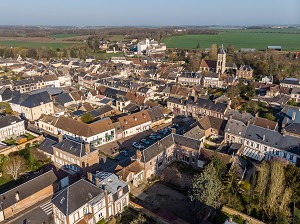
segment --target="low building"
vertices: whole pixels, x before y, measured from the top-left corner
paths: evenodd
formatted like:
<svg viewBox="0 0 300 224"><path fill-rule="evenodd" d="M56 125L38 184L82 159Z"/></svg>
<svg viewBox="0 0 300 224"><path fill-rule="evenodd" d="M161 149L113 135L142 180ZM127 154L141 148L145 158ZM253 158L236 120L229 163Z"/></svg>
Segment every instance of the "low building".
<svg viewBox="0 0 300 224"><path fill-rule="evenodd" d="M52 196L54 192L58 189L56 183L57 178L53 171L51 170L32 179L26 182L7 191L0 194L0 204L1 202L0 211L0 221L3 221L23 211L33 205L43 200L48 197Z"/></svg>
<svg viewBox="0 0 300 224"><path fill-rule="evenodd" d="M10 139L10 138L19 136L20 135L25 134L25 127L24 120L22 120L18 118L13 116L8 115L6 116L0 117L0 141L2 141L6 139Z"/></svg>

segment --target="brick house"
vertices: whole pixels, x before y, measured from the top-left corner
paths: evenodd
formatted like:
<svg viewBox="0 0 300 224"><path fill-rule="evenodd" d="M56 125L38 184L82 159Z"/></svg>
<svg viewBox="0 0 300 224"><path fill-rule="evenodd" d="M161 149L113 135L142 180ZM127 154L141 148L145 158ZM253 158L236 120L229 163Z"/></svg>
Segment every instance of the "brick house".
<svg viewBox="0 0 300 224"><path fill-rule="evenodd" d="M0 208L0 221L2 221L21 212L27 208L44 199L52 195L56 191L58 186L55 183L57 178L53 171L51 170L38 176L26 182L7 191L0 194L1 207Z"/></svg>

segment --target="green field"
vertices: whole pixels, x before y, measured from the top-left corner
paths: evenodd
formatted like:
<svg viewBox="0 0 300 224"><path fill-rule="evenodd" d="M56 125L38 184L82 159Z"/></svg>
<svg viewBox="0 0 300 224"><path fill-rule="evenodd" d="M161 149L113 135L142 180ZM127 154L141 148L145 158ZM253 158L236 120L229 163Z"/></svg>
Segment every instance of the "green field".
<svg viewBox="0 0 300 224"><path fill-rule="evenodd" d="M54 38L59 38L57 39L62 38L68 38L73 37L80 36L82 35L78 34L72 33L74 34L50 34L49 37Z"/></svg>
<svg viewBox="0 0 300 224"><path fill-rule="evenodd" d="M224 48L231 43L236 49L245 48L255 48L258 50L262 50L266 49L270 45L276 45L282 46L282 50L300 50L300 29L284 29L280 30L276 29L259 29L237 30L231 29L233 30L221 30L219 34L215 35L205 35L201 34L197 35L192 35L174 36L165 38L163 41L167 46L169 48L195 48L199 44L201 48L211 47L210 46L215 43L219 45L224 45Z"/></svg>
<svg viewBox="0 0 300 224"><path fill-rule="evenodd" d="M76 44L78 43L71 43L57 42L59 43L53 42L38 42L20 41L2 40L0 40L0 46L15 47L33 48L39 48L43 47L50 48L61 48L71 46Z"/></svg>

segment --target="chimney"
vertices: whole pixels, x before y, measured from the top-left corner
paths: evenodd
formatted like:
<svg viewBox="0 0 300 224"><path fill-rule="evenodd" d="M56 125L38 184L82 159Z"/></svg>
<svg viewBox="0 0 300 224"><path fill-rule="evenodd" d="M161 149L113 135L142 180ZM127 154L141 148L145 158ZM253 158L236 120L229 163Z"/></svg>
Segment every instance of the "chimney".
<svg viewBox="0 0 300 224"><path fill-rule="evenodd" d="M98 177L96 175L95 179L95 183L97 187L100 187L100 181Z"/></svg>
<svg viewBox="0 0 300 224"><path fill-rule="evenodd" d="M87 141L84 145L86 154L89 154L91 152L90 149L90 143L87 143Z"/></svg>
<svg viewBox="0 0 300 224"><path fill-rule="evenodd" d="M292 121L295 121L296 117L296 113L295 110L292 114Z"/></svg>
<svg viewBox="0 0 300 224"><path fill-rule="evenodd" d="M63 136L60 132L58 135L58 142L62 142L63 140Z"/></svg>
<svg viewBox="0 0 300 224"><path fill-rule="evenodd" d="M172 134L176 134L176 128L171 128L171 132Z"/></svg>
<svg viewBox="0 0 300 224"><path fill-rule="evenodd" d="M89 182L90 180L91 184L93 182L92 179L92 173L91 172L87 172L87 178Z"/></svg>
<svg viewBox="0 0 300 224"><path fill-rule="evenodd" d="M136 157L138 161L141 161L142 155L141 151L139 150L137 150L136 153Z"/></svg>

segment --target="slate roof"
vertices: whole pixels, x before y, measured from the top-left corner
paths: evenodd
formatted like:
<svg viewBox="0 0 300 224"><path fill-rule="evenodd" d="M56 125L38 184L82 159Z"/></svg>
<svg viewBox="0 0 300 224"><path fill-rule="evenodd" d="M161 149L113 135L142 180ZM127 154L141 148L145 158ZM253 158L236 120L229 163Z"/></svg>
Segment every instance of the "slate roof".
<svg viewBox="0 0 300 224"><path fill-rule="evenodd" d="M49 94L47 93L49 92L40 92L42 93L28 94L19 94L13 98L10 102L14 104L20 105L28 108L32 108L42 105L40 104L44 104L52 102Z"/></svg>
<svg viewBox="0 0 300 224"><path fill-rule="evenodd" d="M21 120L21 119L14 116L8 115L6 116L0 117L0 128L3 128L8 126L12 124L12 123L16 123L23 122L23 120Z"/></svg>
<svg viewBox="0 0 300 224"><path fill-rule="evenodd" d="M85 145L78 142L73 141L68 139L65 139L59 143L54 145L54 147L71 154L76 156L79 157L84 157L86 154L87 156L85 149ZM97 149L92 147L90 149L91 152L97 151Z"/></svg>
<svg viewBox="0 0 300 224"><path fill-rule="evenodd" d="M288 84L296 85L300 85L299 82L299 80L295 78L286 78L282 80L281 83Z"/></svg>
<svg viewBox="0 0 300 224"><path fill-rule="evenodd" d="M215 103L212 101L208 99L200 98L199 98L196 103L196 106L209 110L210 110L224 114L227 108L228 107L224 104L220 103Z"/></svg>
<svg viewBox="0 0 300 224"><path fill-rule="evenodd" d="M291 124L286 127L285 126L285 130L286 132L298 135L300 135L300 124L298 123L293 123Z"/></svg>
<svg viewBox="0 0 300 224"><path fill-rule="evenodd" d="M61 94L55 97L55 102L60 103L58 104L63 105L70 102L73 102L73 100L71 96L70 97L69 93L64 93L62 94Z"/></svg>
<svg viewBox="0 0 300 224"><path fill-rule="evenodd" d="M198 125L194 127L190 130L184 134L184 136L195 139L200 139L206 136L205 135L205 134L203 130L202 131Z"/></svg>
<svg viewBox="0 0 300 224"><path fill-rule="evenodd" d="M0 94L2 97L2 101L6 101L11 99L14 95L15 93L8 88L4 86L0 89Z"/></svg>
<svg viewBox="0 0 300 224"><path fill-rule="evenodd" d="M64 189L59 193L52 199L52 203L66 216L70 215L71 214L75 211L83 206L89 202L95 200L100 200L105 197L104 196L104 191L93 184L83 179L82 179Z"/></svg>
<svg viewBox="0 0 300 224"><path fill-rule="evenodd" d="M45 138L38 147L38 149L40 149L42 151L51 155L53 155L53 148L52 146L56 144L57 144L57 142L51 139L47 138Z"/></svg>
<svg viewBox="0 0 300 224"><path fill-rule="evenodd" d="M164 115L162 111L162 108L158 106L159 107L154 107L150 109L147 110L148 113L150 117L152 122L158 121L159 120L164 119Z"/></svg>
<svg viewBox="0 0 300 224"><path fill-rule="evenodd" d="M202 59L200 66L201 67L206 67L215 69L217 64L217 61L212 60L208 60Z"/></svg>
<svg viewBox="0 0 300 224"><path fill-rule="evenodd" d="M225 127L227 123L227 121L223 119L214 117L212 116L205 116L205 117L199 120L199 125L201 129L206 130L210 129L211 128L221 131L224 131Z"/></svg>
<svg viewBox="0 0 300 224"><path fill-rule="evenodd" d="M231 157L230 155L218 152L203 148L201 148L200 153L198 157L199 160L208 162L211 161L212 157L215 156L220 159L223 163L227 165L227 164L231 163Z"/></svg>
<svg viewBox="0 0 300 224"><path fill-rule="evenodd" d="M299 146L300 138L295 137L288 135L282 136L279 132L260 127L253 125L249 125L246 131L245 135L245 139L253 140L254 141L262 144L267 145L273 148L278 149L284 150L295 154L299 154Z"/></svg>
<svg viewBox="0 0 300 224"><path fill-rule="evenodd" d="M51 170L36 177L26 182L7 191L0 194L0 200L2 204L2 209L5 209L13 205L17 202L15 197L16 193L19 193L19 201L21 201L27 198L41 190L42 190L47 187L52 185L57 179L57 178L53 171Z"/></svg>
<svg viewBox="0 0 300 224"><path fill-rule="evenodd" d="M113 110L115 110L109 105L105 105L97 109L93 110L89 112L93 117L98 117L104 114Z"/></svg>
<svg viewBox="0 0 300 224"><path fill-rule="evenodd" d="M142 162L146 163L165 150L170 147L175 146L175 144L181 146L196 150L199 150L201 142L198 140L190 138L185 136L174 134L170 134L142 151L142 157L141 162Z"/></svg>
<svg viewBox="0 0 300 224"><path fill-rule="evenodd" d="M243 137L246 131L247 126L241 121L233 119L229 119L227 123L225 128L225 132L233 134L239 136Z"/></svg>

